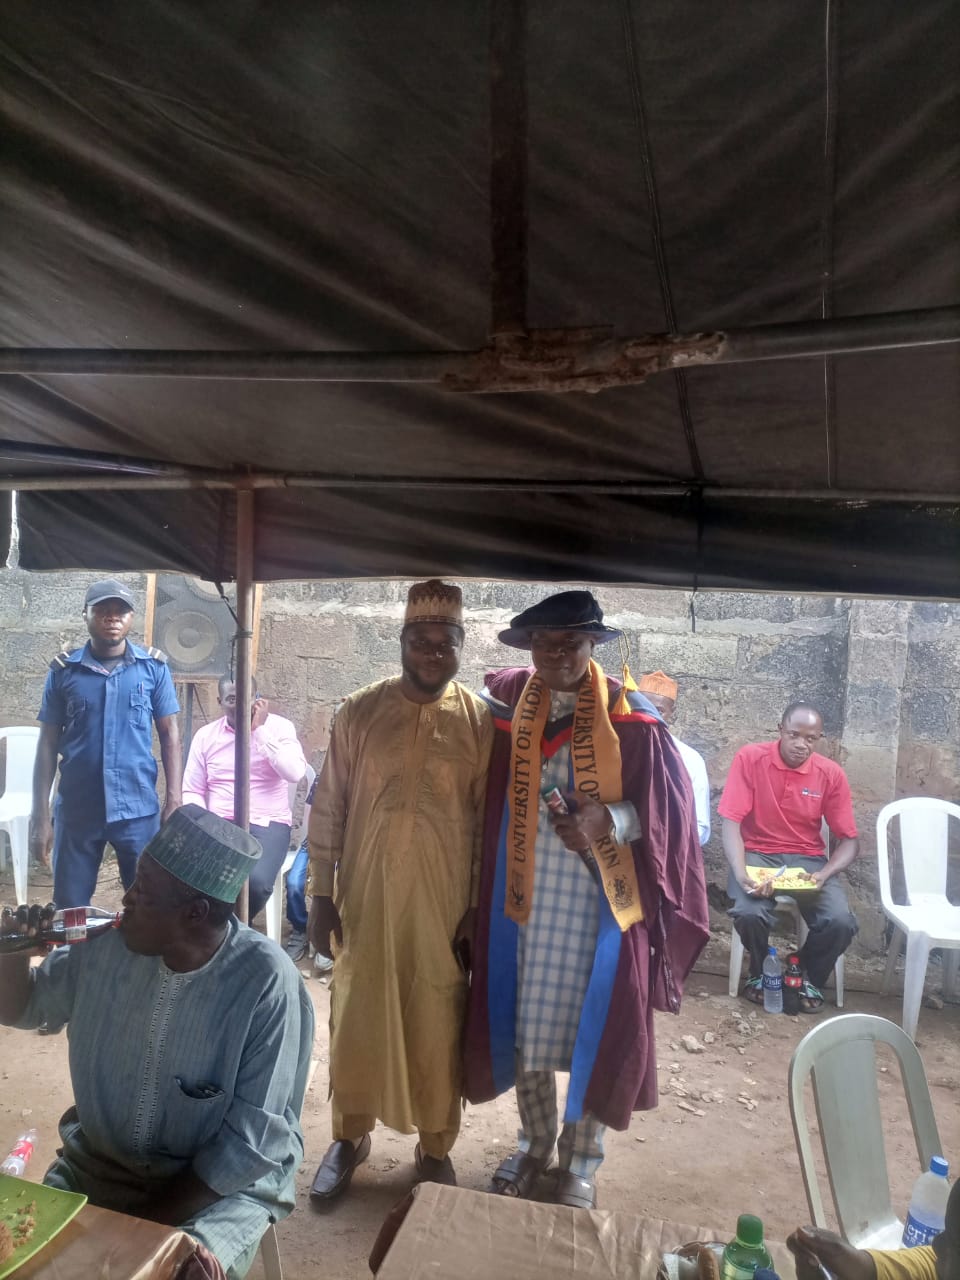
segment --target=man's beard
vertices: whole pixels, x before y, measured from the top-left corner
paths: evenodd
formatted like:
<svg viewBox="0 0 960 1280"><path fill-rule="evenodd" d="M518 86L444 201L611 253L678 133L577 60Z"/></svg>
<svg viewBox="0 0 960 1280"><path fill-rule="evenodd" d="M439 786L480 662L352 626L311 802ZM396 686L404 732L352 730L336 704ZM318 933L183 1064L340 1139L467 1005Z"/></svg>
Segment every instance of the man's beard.
<svg viewBox="0 0 960 1280"><path fill-rule="evenodd" d="M423 681L416 672L406 663L402 661L402 671L409 683L419 692L427 695L436 696L443 692L452 677L444 677L439 684L433 684Z"/></svg>

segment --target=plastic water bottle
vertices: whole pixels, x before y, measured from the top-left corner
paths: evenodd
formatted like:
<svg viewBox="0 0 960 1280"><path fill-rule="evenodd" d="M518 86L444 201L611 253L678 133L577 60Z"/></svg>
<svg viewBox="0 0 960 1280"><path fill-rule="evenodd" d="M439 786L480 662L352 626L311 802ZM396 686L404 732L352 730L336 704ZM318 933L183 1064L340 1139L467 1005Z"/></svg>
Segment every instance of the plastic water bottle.
<svg viewBox="0 0 960 1280"><path fill-rule="evenodd" d="M762 978L763 1007L765 1012L779 1014L783 1012L782 968L777 956L776 949L771 946L768 950L768 954L763 963Z"/></svg>
<svg viewBox="0 0 960 1280"><path fill-rule="evenodd" d="M9 1154L0 1166L0 1172L9 1175L22 1177L39 1137L37 1129L33 1128L20 1134Z"/></svg>
<svg viewBox="0 0 960 1280"><path fill-rule="evenodd" d="M920 1175L914 1185L901 1245L906 1248L931 1244L936 1235L944 1230L946 1206L950 1190L948 1179L949 1165L942 1156L936 1156L931 1159L929 1171Z"/></svg>
<svg viewBox="0 0 960 1280"><path fill-rule="evenodd" d="M754 1215L744 1214L738 1217L736 1236L724 1249L721 1266L721 1280L754 1280L754 1275L758 1268L772 1268L772 1259L764 1246L762 1221Z"/></svg>

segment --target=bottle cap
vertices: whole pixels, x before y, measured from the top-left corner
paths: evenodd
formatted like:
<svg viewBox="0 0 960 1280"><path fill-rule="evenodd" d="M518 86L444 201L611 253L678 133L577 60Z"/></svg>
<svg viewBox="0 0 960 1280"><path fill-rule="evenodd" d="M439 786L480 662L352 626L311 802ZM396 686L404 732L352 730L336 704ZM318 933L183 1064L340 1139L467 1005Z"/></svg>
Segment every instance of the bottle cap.
<svg viewBox="0 0 960 1280"><path fill-rule="evenodd" d="M772 946L768 946L768 955L775 956L777 955L776 947Z"/></svg>
<svg viewBox="0 0 960 1280"><path fill-rule="evenodd" d="M947 1160L941 1156L933 1156L930 1162L930 1171L939 1176L946 1178L949 1172L949 1165Z"/></svg>
<svg viewBox="0 0 960 1280"><path fill-rule="evenodd" d="M743 1214L738 1217L736 1235L739 1242L744 1245L756 1247L763 1245L763 1225L761 1219L754 1215L748 1214Z"/></svg>
<svg viewBox="0 0 960 1280"><path fill-rule="evenodd" d="M754 1280L781 1280L777 1272L771 1268L757 1268L754 1274Z"/></svg>

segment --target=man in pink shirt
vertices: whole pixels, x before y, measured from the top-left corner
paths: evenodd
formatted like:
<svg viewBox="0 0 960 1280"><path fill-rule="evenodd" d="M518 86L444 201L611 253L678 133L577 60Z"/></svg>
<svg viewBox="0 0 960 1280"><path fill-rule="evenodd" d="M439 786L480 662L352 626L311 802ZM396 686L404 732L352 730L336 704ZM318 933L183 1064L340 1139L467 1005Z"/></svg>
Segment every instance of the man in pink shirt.
<svg viewBox="0 0 960 1280"><path fill-rule="evenodd" d="M730 868L728 891L734 902L730 915L750 957L750 974L744 994L756 1004L762 1001L761 975L770 931L776 919L773 896L783 892L772 879L760 887L748 876L747 867L798 868L808 873L815 885L794 895L810 933L799 954L804 977L800 1008L811 1013L823 1006L822 987L858 930L837 873L851 865L859 849L849 784L841 766L814 749L824 735L821 713L805 702L788 705L780 722L778 740L743 747L735 754L718 810L723 821L722 842ZM836 842L832 851L825 844L820 830L824 821Z"/></svg>
<svg viewBox="0 0 960 1280"><path fill-rule="evenodd" d="M264 852L249 880L249 915L251 923L268 899L289 847L292 815L289 800L289 784L299 782L306 772L306 761L293 723L269 712L269 701L259 696L253 681L250 795L250 832L260 843ZM227 674L218 681L218 702L225 715L201 728L193 736L183 777L183 803L199 805L232 822L234 815L234 798L236 698L233 680Z"/></svg>

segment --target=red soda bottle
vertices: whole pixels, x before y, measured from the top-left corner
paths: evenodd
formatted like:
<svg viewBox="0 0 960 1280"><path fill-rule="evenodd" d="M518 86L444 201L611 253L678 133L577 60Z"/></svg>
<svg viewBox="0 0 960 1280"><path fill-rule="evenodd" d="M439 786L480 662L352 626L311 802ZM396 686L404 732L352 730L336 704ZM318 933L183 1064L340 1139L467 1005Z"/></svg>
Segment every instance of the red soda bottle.
<svg viewBox="0 0 960 1280"><path fill-rule="evenodd" d="M803 979L798 955L792 953L788 959L788 963L783 980L783 1013L795 1016L799 1014Z"/></svg>

